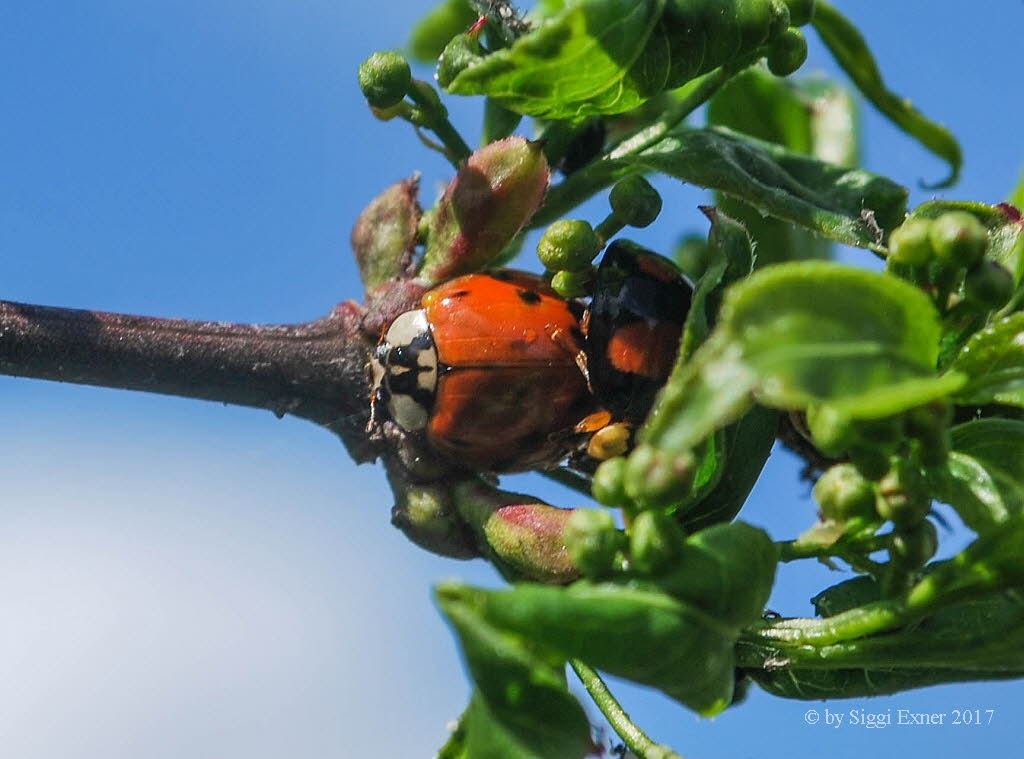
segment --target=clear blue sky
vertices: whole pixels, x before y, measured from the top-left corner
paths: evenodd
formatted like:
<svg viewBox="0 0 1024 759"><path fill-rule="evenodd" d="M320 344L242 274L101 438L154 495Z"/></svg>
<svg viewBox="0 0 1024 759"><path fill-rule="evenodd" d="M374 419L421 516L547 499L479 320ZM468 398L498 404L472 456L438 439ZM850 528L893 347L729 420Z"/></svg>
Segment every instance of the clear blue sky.
<svg viewBox="0 0 1024 759"><path fill-rule="evenodd" d="M350 465L336 440L307 423L208 403L0 377L0 475L5 487L0 519L0 740L3 755L23 759L430 756L468 695L453 641L430 601L431 584L452 575L487 584L497 581L485 565L439 559L410 546L388 523L390 500L380 470ZM374 121L355 87L355 67L369 52L402 44L410 21L430 5L409 0L359 6L334 0L92 0L89 4L40 0L8 7L0 36L0 299L218 321L306 321L361 293L346 241L360 208L387 184L421 170L425 205L451 171L401 124ZM966 155L963 181L944 196L996 202L1008 195L1022 164L1019 46L1024 4L997 0L984 6L940 0L880 4L838 0L870 39L890 84L960 136ZM807 727L802 714L816 704L777 700L755 691L745 705L705 722L656 694L627 687L620 694L642 725L689 757L901 755L911 749L951 756L1016 750L1024 685L1011 683L934 688L885 699L833 703L832 709L996 709L992 726L868 729ZM814 507L788 453L775 454L745 518L789 538L812 522ZM916 184L945 176L942 164L864 107L865 164L910 186L914 204L930 197ZM701 193L665 183L668 214L636 239L665 249L681 231L702 230ZM772 605L785 614L808 614L810 594L843 577L814 567L784 570ZM533 477L508 482L566 507L580 500ZM455 122L475 140L476 109L450 100ZM809 70L833 68L813 36Z"/></svg>

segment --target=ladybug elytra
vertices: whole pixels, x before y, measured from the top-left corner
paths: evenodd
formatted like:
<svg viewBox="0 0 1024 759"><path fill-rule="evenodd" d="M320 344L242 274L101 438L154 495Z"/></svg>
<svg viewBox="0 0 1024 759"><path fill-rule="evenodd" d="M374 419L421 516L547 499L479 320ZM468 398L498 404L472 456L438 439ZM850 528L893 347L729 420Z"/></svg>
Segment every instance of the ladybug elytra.
<svg viewBox="0 0 1024 759"><path fill-rule="evenodd" d="M450 459L478 471L508 472L555 467L581 450L581 436L609 439L609 421L634 424L643 420L675 359L692 289L669 259L620 241L610 246L599 268L595 293L588 309L559 297L541 277L525 272L501 270L466 275L441 284L424 294L418 308L399 315L386 330L371 359L374 413L385 412L405 430L423 432L431 446ZM590 456L605 458L606 445L590 445Z"/></svg>

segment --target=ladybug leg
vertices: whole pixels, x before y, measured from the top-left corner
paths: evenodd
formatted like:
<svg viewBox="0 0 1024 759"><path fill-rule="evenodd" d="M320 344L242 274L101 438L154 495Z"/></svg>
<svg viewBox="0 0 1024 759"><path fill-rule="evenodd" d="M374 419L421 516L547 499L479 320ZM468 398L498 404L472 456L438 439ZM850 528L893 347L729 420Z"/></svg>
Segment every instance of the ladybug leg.
<svg viewBox="0 0 1024 759"><path fill-rule="evenodd" d="M591 392L589 372L586 354L577 338L564 329L557 328L550 333L550 339L572 356L578 368L583 375Z"/></svg>

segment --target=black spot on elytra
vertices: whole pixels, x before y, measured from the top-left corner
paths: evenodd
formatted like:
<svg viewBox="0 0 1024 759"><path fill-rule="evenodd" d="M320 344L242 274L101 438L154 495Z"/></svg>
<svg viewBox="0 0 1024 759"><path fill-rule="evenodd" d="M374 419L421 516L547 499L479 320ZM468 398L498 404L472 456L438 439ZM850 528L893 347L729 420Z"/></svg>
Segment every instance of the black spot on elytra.
<svg viewBox="0 0 1024 759"><path fill-rule="evenodd" d="M462 298L468 295L470 291L462 289L448 294L446 297L451 298Z"/></svg>
<svg viewBox="0 0 1024 759"><path fill-rule="evenodd" d="M518 297L528 305L535 305L542 300L540 295L532 290L524 289L517 290Z"/></svg>
<svg viewBox="0 0 1024 759"><path fill-rule="evenodd" d="M489 275L494 279L501 281L508 281L512 280L514 275L509 270L503 269L500 269L489 272Z"/></svg>

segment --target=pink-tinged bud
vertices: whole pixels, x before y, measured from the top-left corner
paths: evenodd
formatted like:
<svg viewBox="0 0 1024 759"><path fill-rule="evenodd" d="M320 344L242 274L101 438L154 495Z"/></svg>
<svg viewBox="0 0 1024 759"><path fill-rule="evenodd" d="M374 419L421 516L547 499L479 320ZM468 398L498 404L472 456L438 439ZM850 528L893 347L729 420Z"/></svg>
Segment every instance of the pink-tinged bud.
<svg viewBox="0 0 1024 759"><path fill-rule="evenodd" d="M412 263L417 234L417 229L422 212L417 201L419 182L419 177L415 175L392 185L374 199L360 214L351 232L351 244L354 251L364 288L368 292L387 280L407 274Z"/></svg>
<svg viewBox="0 0 1024 759"><path fill-rule="evenodd" d="M542 204L550 179L550 171L540 143L529 141L521 137L510 137L490 144L474 152L447 188L437 207L419 276L434 283L484 268L499 255Z"/></svg>
<svg viewBox="0 0 1024 759"><path fill-rule="evenodd" d="M560 509L528 496L500 491L481 481L460 484L455 493L457 508L470 527L484 539L485 547L500 570L511 570L512 575L541 582L563 584L579 578L579 570L573 565L566 547L565 532L572 510Z"/></svg>

